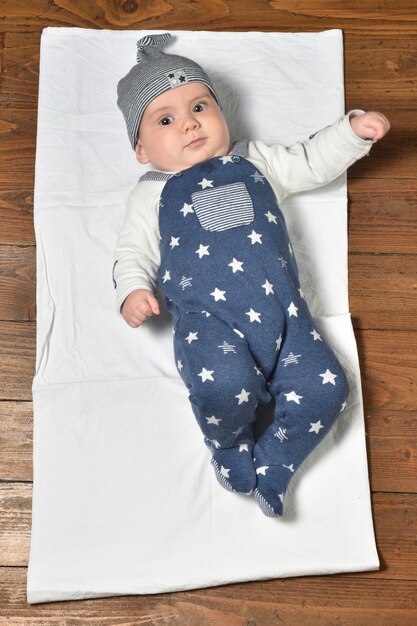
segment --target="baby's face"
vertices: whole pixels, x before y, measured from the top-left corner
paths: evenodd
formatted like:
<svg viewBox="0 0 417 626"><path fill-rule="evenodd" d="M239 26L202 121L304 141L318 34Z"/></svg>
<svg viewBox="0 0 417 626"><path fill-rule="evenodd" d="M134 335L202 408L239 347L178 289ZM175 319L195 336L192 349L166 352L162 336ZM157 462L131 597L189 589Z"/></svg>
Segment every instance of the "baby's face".
<svg viewBox="0 0 417 626"><path fill-rule="evenodd" d="M146 108L140 125L138 141L135 150L138 161L143 164L150 163L157 169L167 172L181 171L216 156L224 156L229 152L230 137L226 122L215 100L206 86L200 83L189 83L163 93L154 99Z"/></svg>

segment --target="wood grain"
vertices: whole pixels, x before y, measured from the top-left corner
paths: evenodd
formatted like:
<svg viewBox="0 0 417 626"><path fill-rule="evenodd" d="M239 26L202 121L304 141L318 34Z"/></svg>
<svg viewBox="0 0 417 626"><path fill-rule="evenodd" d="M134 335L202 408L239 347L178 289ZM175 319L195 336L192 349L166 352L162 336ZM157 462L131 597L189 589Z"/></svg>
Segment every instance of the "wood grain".
<svg viewBox="0 0 417 626"><path fill-rule="evenodd" d="M33 425L32 402L0 401L0 476L3 481L32 481L32 462L33 444L32 437Z"/></svg>
<svg viewBox="0 0 417 626"><path fill-rule="evenodd" d="M412 178L404 179L387 179L382 183L377 179L363 179L353 178L348 175L349 217L349 248L350 254L360 253L385 254L416 254L417 209L417 180Z"/></svg>
<svg viewBox="0 0 417 626"><path fill-rule="evenodd" d="M164 595L125 597L39 605L32 607L27 605L25 595L25 574L22 568L4 568L0 573L0 617L9 620L6 624L30 626L134 626L168 624L184 626L228 626L233 623L242 626L346 626L380 625L385 626L415 626L416 612L416 584L410 581L398 582L393 590L391 581L358 581L351 577L336 576L331 578L317 577L260 582Z"/></svg>
<svg viewBox="0 0 417 626"><path fill-rule="evenodd" d="M31 387L35 369L35 323L0 322L0 369L1 373L0 382L0 400L32 400Z"/></svg>
<svg viewBox="0 0 417 626"><path fill-rule="evenodd" d="M417 351L415 350L416 336L415 332L379 331L368 331L356 330L355 333L357 341L361 366L365 407L368 412L369 407L386 411L390 415L394 411L400 412L404 411L409 412L417 411L416 375L417 367Z"/></svg>
<svg viewBox="0 0 417 626"><path fill-rule="evenodd" d="M390 33L383 35L367 34L366 38L361 35L348 32L344 32L345 54L345 83L346 99L348 108L355 107L369 109L397 111L401 110L414 109L416 100L417 78L417 38L415 34L403 36Z"/></svg>
<svg viewBox="0 0 417 626"><path fill-rule="evenodd" d="M37 105L38 93L40 46L40 33L6 33L4 37L3 63L2 70L2 81L0 101L3 105L9 108L35 109Z"/></svg>
<svg viewBox="0 0 417 626"><path fill-rule="evenodd" d="M86 28L140 29L147 28L225 30L276 30L287 31L320 30L331 28L339 28L357 33L416 33L416 12L407 0L385 0L382 8L379 0L355 0L347 5L336 3L332 0L285 0L196 0L189 2L174 0L89 0L34 0L30 2L3 3L0 16L3 21L3 30L26 32L40 30L46 26L74 26Z"/></svg>
<svg viewBox="0 0 417 626"><path fill-rule="evenodd" d="M349 297L351 313L355 320L356 329L417 330L417 255L376 255L361 254L349 256Z"/></svg>
<svg viewBox="0 0 417 626"><path fill-rule="evenodd" d="M31 519L32 483L6 483L0 483L0 566L26 566L28 562L29 552Z"/></svg>
<svg viewBox="0 0 417 626"><path fill-rule="evenodd" d="M35 250L33 246L10 246L0 245L0 321L9 320L32 321L35 317L36 302L35 265Z"/></svg>

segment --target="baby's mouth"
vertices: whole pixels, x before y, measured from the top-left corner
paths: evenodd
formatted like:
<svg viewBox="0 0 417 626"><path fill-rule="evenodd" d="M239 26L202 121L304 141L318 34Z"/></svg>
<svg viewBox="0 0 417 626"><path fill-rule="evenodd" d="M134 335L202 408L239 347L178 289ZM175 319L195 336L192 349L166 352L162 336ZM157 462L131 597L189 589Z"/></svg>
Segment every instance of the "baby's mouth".
<svg viewBox="0 0 417 626"><path fill-rule="evenodd" d="M194 140L193 140L188 144L186 146L187 149L194 149L198 148L204 144L206 140L205 138L198 138Z"/></svg>

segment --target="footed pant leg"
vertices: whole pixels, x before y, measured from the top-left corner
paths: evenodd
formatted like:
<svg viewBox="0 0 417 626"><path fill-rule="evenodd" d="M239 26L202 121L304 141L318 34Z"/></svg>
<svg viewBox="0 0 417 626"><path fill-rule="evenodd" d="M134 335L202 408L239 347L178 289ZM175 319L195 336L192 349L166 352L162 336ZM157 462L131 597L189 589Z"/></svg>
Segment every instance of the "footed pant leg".
<svg viewBox="0 0 417 626"><path fill-rule="evenodd" d="M256 476L253 460L253 448L254 442L252 429L256 416L256 407L259 402L267 402L270 396L265 390L265 380L255 363L245 340L240 337L226 324L212 315L190 313L182 314L175 327L174 344L175 355L179 372L189 390L189 398L198 423L204 435L204 439L212 454L212 463L219 483L228 490L250 495L256 486Z"/></svg>
<svg viewBox="0 0 417 626"><path fill-rule="evenodd" d="M310 326L301 334L290 334L284 339L276 369L270 382L270 390L276 401L275 420L255 445L254 453L257 476L257 487L255 491L255 497L260 507L267 516L273 517L282 515L284 495L291 479L302 463L327 434L346 405L349 390L345 374L335 356L316 331L311 332Z"/></svg>

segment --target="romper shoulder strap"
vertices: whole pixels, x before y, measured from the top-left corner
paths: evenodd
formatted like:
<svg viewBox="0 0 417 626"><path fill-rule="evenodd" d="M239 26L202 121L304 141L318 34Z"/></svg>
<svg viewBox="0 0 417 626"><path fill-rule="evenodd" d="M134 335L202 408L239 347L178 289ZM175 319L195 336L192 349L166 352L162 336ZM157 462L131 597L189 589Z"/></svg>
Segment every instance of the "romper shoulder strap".
<svg viewBox="0 0 417 626"><path fill-rule="evenodd" d="M165 182L170 179L173 175L174 174L160 172L158 171L151 171L153 170L146 172L145 174L140 177L138 182L144 182L148 181L157 182Z"/></svg>

